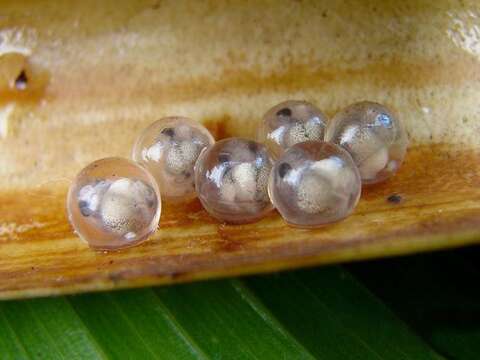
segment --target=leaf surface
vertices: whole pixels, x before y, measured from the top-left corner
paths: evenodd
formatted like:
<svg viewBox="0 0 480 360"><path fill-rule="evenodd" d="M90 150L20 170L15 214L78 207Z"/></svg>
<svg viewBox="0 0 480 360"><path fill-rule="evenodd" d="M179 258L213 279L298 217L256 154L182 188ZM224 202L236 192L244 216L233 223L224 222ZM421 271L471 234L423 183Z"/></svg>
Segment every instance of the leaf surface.
<svg viewBox="0 0 480 360"><path fill-rule="evenodd" d="M480 24L480 6L477 0L421 2L417 1L373 1L351 4L330 1L268 2L245 3L208 1L186 3L170 0L152 4L151 0L94 3L69 1L47 5L41 1L2 1L0 57L0 298L8 299L152 285L271 271L461 246L480 241L480 149L478 100L480 93L480 58L475 33ZM65 214L66 193L72 179L87 163L108 156L130 157L132 144L142 129L162 116L183 115L205 124L218 139L233 136L254 138L263 114L277 102L289 99L311 100L330 117L346 105L363 100L377 101L393 108L404 123L410 138L410 147L399 173L386 183L364 188L356 211L343 221L313 231L289 228L275 211L258 223L229 227L211 218L196 201L187 205L163 206L159 231L140 246L108 254L93 251L72 232Z"/></svg>

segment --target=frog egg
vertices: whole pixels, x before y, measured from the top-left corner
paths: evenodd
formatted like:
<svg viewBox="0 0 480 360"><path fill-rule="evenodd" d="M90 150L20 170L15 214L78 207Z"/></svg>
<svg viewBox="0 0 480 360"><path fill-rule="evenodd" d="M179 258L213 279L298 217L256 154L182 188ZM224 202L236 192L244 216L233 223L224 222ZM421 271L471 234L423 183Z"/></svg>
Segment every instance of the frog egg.
<svg viewBox="0 0 480 360"><path fill-rule="evenodd" d="M69 190L67 202L67 208L69 220L77 234L93 248L106 250L127 247L138 243L145 239L157 229L161 210L160 194L155 179L142 167L129 160L121 158L106 158L94 162L83 169L76 177Z"/></svg>
<svg viewBox="0 0 480 360"><path fill-rule="evenodd" d="M298 143L310 140L323 140L325 130L327 123L327 117L317 108L308 102L302 101L289 100L281 103L273 107L264 115L262 123L257 134L257 141L264 143L273 154L274 158L278 158L286 149Z"/></svg>
<svg viewBox="0 0 480 360"><path fill-rule="evenodd" d="M199 155L203 149L214 143L214 139L207 129L198 123L189 119L181 117L167 117L153 123L141 133L134 146L132 154L132 158L147 168L157 181L163 199L172 202L183 202L191 200L196 197L194 181L194 165Z"/></svg>
<svg viewBox="0 0 480 360"><path fill-rule="evenodd" d="M200 200L206 210L213 216L222 221L230 223L246 223L255 221L261 218L273 208L268 196L267 187L269 174L272 167L273 161L264 145L249 140L238 138L230 138L219 141L202 152L195 166L195 176L196 190Z"/></svg>
<svg viewBox="0 0 480 360"><path fill-rule="evenodd" d="M389 109L382 105L366 101L353 104L334 116L327 126L325 140L338 144L345 148L352 156L359 169L363 184L371 184L383 181L393 175L399 168L405 155L408 144L408 139L402 123Z"/></svg>
<svg viewBox="0 0 480 360"><path fill-rule="evenodd" d="M335 144L317 141L308 141L291 146L276 162L269 177L268 190L272 202L286 222L294 226L309 228L316 227L337 221L349 215L353 210L359 199L361 191L361 182L359 172L348 152Z"/></svg>

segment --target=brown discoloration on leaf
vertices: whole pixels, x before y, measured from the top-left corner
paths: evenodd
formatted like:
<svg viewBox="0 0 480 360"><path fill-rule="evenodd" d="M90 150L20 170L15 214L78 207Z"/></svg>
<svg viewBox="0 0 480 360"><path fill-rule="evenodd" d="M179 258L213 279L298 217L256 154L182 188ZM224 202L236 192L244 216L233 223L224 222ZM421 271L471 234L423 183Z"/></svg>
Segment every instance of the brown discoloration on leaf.
<svg viewBox="0 0 480 360"><path fill-rule="evenodd" d="M466 37L474 26L479 26L479 2L467 0L462 4L448 0L437 1L434 5L416 1L365 1L358 5L338 2L289 1L267 2L192 2L186 9L181 2L165 1L156 9L143 0L116 4L100 3L93 14L88 3L69 4L61 2L52 8L36 2L5 1L1 9L6 16L1 19L2 49L14 49L15 53L0 55L0 280L0 298L45 295L167 283L393 255L463 245L480 240L480 141L477 135L480 64L478 47ZM140 129L161 117L172 115L186 116L203 122L217 139L233 136L253 137L264 111L287 98L312 101L330 116L347 104L361 100L379 101L393 107L405 124L412 143L401 171L387 182L364 188L360 202L353 215L341 222L314 230L293 229L285 224L275 210L259 223L233 226L221 224L204 212L198 199L186 205L163 205L160 229L151 239L136 247L108 253L91 251L72 231L65 214L65 196L71 178L90 161L107 156L127 156ZM17 91L11 82L25 69L29 84L24 91Z"/></svg>
<svg viewBox="0 0 480 360"><path fill-rule="evenodd" d="M415 147L410 150L404 165L396 177L384 184L367 189L354 214L344 221L315 230L304 230L288 227L274 211L259 223L244 225L223 225L210 218L197 201L185 205L165 207L160 230L149 240L136 247L114 252L105 253L92 251L74 235L68 225L64 210L65 189L49 195L47 202L40 192L29 198L17 193L4 193L0 195L0 218L7 219L0 227L0 297L24 296L173 282L184 281L213 276L225 276L339 261L367 258L381 254L388 255L471 243L480 236L480 171L476 167L480 160L480 153L458 151L446 145ZM393 193L400 193L410 200L391 206L384 198ZM7 231L7 223L17 224ZM38 224L28 229L28 224ZM467 176L464 168L470 169ZM32 271L32 260L36 265Z"/></svg>
<svg viewBox="0 0 480 360"><path fill-rule="evenodd" d="M223 116L219 118L212 118L202 119L203 124L212 134L216 140L218 140L233 136L235 135L228 133L226 126L227 123L231 121L231 118L227 116Z"/></svg>
<svg viewBox="0 0 480 360"><path fill-rule="evenodd" d="M393 204L398 204L403 201L403 199L401 195L397 194L391 194L387 199L387 201Z"/></svg>

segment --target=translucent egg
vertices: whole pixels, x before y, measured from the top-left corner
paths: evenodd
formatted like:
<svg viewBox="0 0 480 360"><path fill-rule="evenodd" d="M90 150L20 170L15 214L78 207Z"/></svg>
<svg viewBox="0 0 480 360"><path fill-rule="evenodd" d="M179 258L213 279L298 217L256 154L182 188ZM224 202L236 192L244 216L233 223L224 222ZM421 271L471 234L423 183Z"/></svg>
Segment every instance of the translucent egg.
<svg viewBox="0 0 480 360"><path fill-rule="evenodd" d="M132 158L146 167L157 181L163 200L171 202L181 202L188 201L196 197L194 179L194 165L201 151L208 146L214 144L214 139L207 129L197 122L181 117L167 117L153 123L141 133L134 146L132 154Z"/></svg>
<svg viewBox="0 0 480 360"><path fill-rule="evenodd" d="M348 152L334 144L316 141L307 141L293 146L286 151L276 162L272 170L269 180L268 189L271 200L286 222L294 226L310 228L334 222L346 217L352 212L359 199L361 191L361 182L359 172Z"/></svg>
<svg viewBox="0 0 480 360"><path fill-rule="evenodd" d="M351 105L337 114L329 123L326 131L325 140L333 142L342 146L351 154L359 169L363 184L371 184L380 182L387 179L399 169L405 155L408 144L408 139L402 123L391 111L384 106L373 102L366 101Z"/></svg>
<svg viewBox="0 0 480 360"><path fill-rule="evenodd" d="M327 117L317 108L313 105L307 102L290 100L281 103L273 107L264 115L262 124L257 134L257 141L264 143L271 152L274 158L278 158L286 149L298 143L310 140L318 140L320 141L324 139L324 134L327 123Z"/></svg>
<svg viewBox="0 0 480 360"><path fill-rule="evenodd" d="M271 210L272 206L268 196L267 188L268 178L273 162L265 146L256 142L239 138L230 138L219 141L214 145L206 149L200 156L195 167L195 179L198 196L204 207L212 216L222 221L230 223L246 223L258 220Z"/></svg>
<svg viewBox="0 0 480 360"><path fill-rule="evenodd" d="M106 158L94 162L85 167L76 177L69 190L67 202L67 208L69 220L77 234L93 248L100 249L118 249L136 244L144 240L157 229L161 210L161 204L159 191L155 179L142 167L129 160L121 158Z"/></svg>

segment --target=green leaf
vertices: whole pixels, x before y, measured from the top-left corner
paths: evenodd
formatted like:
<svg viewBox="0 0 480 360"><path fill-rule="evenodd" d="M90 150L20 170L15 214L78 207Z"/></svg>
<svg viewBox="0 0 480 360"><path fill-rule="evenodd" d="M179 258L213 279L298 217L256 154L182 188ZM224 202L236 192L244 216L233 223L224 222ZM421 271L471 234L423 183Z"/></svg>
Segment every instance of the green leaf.
<svg viewBox="0 0 480 360"><path fill-rule="evenodd" d="M157 289L157 293L181 325L198 343L211 358L254 358L267 359L292 358L313 359L312 355L305 350L277 321L269 312L243 284L241 280L220 281Z"/></svg>
<svg viewBox="0 0 480 360"><path fill-rule="evenodd" d="M443 354L454 359L478 360L480 352L480 289L478 285L480 278L479 268L472 262L478 259L471 257L472 248L468 250L454 253L439 253L434 255L422 255L385 261L380 261L349 266L353 273L360 279L403 319L407 322L436 349Z"/></svg>
<svg viewBox="0 0 480 360"><path fill-rule="evenodd" d="M12 301L0 303L0 338L6 342L10 342L8 338L13 340L9 347L11 351L4 351L2 347L1 357L16 359L16 358L49 359L100 359L105 358L102 350L91 337L90 333L65 298L52 298L48 299L41 299L18 301ZM4 339L3 333L8 334Z"/></svg>
<svg viewBox="0 0 480 360"><path fill-rule="evenodd" d="M202 352L189 337L177 324L160 300L151 289L128 291L91 295L82 295L69 298L70 302L106 353L112 358L121 359L128 355L143 359L191 359L201 357Z"/></svg>
<svg viewBox="0 0 480 360"><path fill-rule="evenodd" d="M15 332L2 310L0 310L0 346L2 359L8 360L13 359L18 359L25 358L25 359L29 357L25 348L21 340Z"/></svg>
<svg viewBox="0 0 480 360"><path fill-rule="evenodd" d="M263 301L305 345L313 353L319 358L334 358L339 356L343 359L439 359L433 351L387 308L339 266L316 270L312 270L287 274L252 278L248 282Z"/></svg>
<svg viewBox="0 0 480 360"><path fill-rule="evenodd" d="M478 321L480 292L470 285L478 278L478 269L473 266L467 267L463 258L440 257L441 263L422 257L348 266L348 271L338 266L279 274L166 287L0 303L0 359L315 359L442 359L439 353L458 359L478 359ZM465 309L472 317L470 322L439 315L453 309ZM448 270L448 275L439 271L438 267Z"/></svg>

